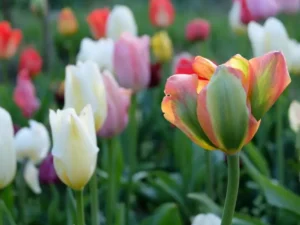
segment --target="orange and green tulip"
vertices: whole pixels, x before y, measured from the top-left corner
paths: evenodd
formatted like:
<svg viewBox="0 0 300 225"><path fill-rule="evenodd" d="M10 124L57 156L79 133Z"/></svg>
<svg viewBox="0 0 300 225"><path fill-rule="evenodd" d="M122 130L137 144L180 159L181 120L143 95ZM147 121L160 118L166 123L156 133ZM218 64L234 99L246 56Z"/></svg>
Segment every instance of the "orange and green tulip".
<svg viewBox="0 0 300 225"><path fill-rule="evenodd" d="M198 56L194 59L193 66L194 74L176 74L168 78L165 88L165 96L162 103L162 110L166 119L180 129L195 143L205 149L210 150L219 149L228 154L233 154L241 150L242 147L251 141L258 129L263 116L271 107L289 84L291 80L287 68L285 58L281 52L271 52L262 56L248 60L239 55L233 56L229 61L224 64L217 66L208 59Z"/></svg>

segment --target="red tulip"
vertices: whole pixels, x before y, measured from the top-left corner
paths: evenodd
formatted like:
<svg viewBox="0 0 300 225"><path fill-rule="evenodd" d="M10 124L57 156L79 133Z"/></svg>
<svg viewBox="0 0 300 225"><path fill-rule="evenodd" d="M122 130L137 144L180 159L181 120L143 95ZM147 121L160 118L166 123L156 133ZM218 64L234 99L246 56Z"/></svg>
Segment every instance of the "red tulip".
<svg viewBox="0 0 300 225"><path fill-rule="evenodd" d="M28 47L22 51L20 58L19 67L19 71L26 69L28 70L30 76L33 77L40 73L41 71L43 62L41 57L39 53L33 48L32 47Z"/></svg>
<svg viewBox="0 0 300 225"><path fill-rule="evenodd" d="M12 29L8 21L3 21L1 22L0 23L0 59L8 59L14 56L20 43L22 39L22 34L21 30L17 29Z"/></svg>
<svg viewBox="0 0 300 225"><path fill-rule="evenodd" d="M40 104L39 99L36 97L35 88L30 78L29 72L25 69L20 71L18 75L16 88L15 88L13 97L16 104L21 110L25 118L30 118L35 111L39 108Z"/></svg>
<svg viewBox="0 0 300 225"><path fill-rule="evenodd" d="M193 62L194 58L191 54L187 53L182 53L180 54L175 56L175 57L173 61L173 74L193 74L195 73L193 69Z"/></svg>
<svg viewBox="0 0 300 225"><path fill-rule="evenodd" d="M153 26L164 28L169 26L173 23L175 14L174 9L174 8L171 1L169 0L151 0L150 3L149 12L150 20Z"/></svg>
<svg viewBox="0 0 300 225"><path fill-rule="evenodd" d="M190 41L205 40L207 39L210 33L210 24L208 21L201 19L194 19L187 24L185 32L186 39Z"/></svg>
<svg viewBox="0 0 300 225"><path fill-rule="evenodd" d="M71 8L66 8L62 9L59 15L57 23L59 33L65 36L71 35L75 34L78 30L78 23L76 18Z"/></svg>
<svg viewBox="0 0 300 225"><path fill-rule="evenodd" d="M89 15L88 14L87 21L90 27L90 29L95 39L99 39L105 37L106 31L106 25L107 21L110 11L108 8L105 8L101 9L97 9L93 10Z"/></svg>
<svg viewBox="0 0 300 225"><path fill-rule="evenodd" d="M161 74L162 64L158 62L157 63L151 64L150 67L150 74L151 72L150 82L148 86L150 88L158 86L160 84L162 73Z"/></svg>

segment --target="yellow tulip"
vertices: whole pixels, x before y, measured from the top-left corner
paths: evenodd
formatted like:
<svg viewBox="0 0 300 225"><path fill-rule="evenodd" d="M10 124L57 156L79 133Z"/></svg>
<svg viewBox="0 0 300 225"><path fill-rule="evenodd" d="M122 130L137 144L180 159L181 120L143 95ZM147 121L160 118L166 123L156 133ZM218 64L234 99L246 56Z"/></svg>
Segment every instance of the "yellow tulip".
<svg viewBox="0 0 300 225"><path fill-rule="evenodd" d="M159 62L163 63L168 61L172 58L173 54L173 47L172 42L167 32L165 31L161 31L153 35L151 41L152 49L154 56L157 60Z"/></svg>

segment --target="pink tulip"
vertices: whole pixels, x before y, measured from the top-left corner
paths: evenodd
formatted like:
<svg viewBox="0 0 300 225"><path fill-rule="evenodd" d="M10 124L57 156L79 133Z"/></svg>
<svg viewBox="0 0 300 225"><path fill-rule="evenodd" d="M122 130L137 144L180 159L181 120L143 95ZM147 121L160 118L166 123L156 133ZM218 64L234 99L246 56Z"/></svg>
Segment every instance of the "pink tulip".
<svg viewBox="0 0 300 225"><path fill-rule="evenodd" d="M98 133L99 136L109 138L119 134L124 130L127 125L128 121L128 111L130 102L131 92L130 90L122 88L119 86L115 79L109 71L103 71L103 78L106 90L106 95L108 107L108 111L106 119L101 129Z"/></svg>
<svg viewBox="0 0 300 225"><path fill-rule="evenodd" d="M300 0L276 0L279 6L280 6L280 10L286 13L295 13L299 11L300 7Z"/></svg>
<svg viewBox="0 0 300 225"><path fill-rule="evenodd" d="M16 88L15 86L13 99L16 104L21 110L25 118L30 118L35 111L37 111L40 105L39 99L36 96L34 84L32 83L28 70L21 70L18 75Z"/></svg>
<svg viewBox="0 0 300 225"><path fill-rule="evenodd" d="M149 43L149 36L136 37L128 33L123 33L120 38L115 44L114 57L114 64L116 76L119 83L122 87L126 88L131 89L135 92L147 87L150 81L150 70L149 66L150 62Z"/></svg>
<svg viewBox="0 0 300 225"><path fill-rule="evenodd" d="M189 41L201 41L205 40L209 37L210 31L210 24L207 20L201 19L195 19L191 21L186 25L185 32L186 39Z"/></svg>

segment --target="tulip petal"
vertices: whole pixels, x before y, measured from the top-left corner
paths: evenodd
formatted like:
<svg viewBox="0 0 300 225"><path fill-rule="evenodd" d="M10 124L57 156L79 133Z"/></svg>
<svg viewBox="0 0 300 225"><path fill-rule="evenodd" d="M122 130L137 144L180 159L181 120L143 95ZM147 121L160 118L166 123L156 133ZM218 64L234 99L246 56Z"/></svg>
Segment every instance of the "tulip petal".
<svg viewBox="0 0 300 225"><path fill-rule="evenodd" d="M246 102L247 96L240 79L232 73L233 68L228 68L225 66L219 66L215 74L208 85L199 93L197 111L198 119L203 129L211 141L220 149L227 153L234 153L240 150L246 137L248 129L249 114Z"/></svg>
<svg viewBox="0 0 300 225"><path fill-rule="evenodd" d="M24 179L27 184L30 188L35 194L41 194L42 191L40 186L39 179L39 171L34 165L31 161L28 161L24 169Z"/></svg>
<svg viewBox="0 0 300 225"><path fill-rule="evenodd" d="M291 81L288 71L285 59L281 52L272 52L260 57L254 58L249 61L253 71L253 74L251 78L250 96L250 100L252 109L252 113L257 120L260 120L264 114L268 111L289 84Z"/></svg>
<svg viewBox="0 0 300 225"><path fill-rule="evenodd" d="M173 124L183 131L191 140L202 147L206 149L211 150L215 149L214 145L211 142L207 137L201 127L197 119L197 97L198 79L196 75L185 75L181 74L171 76L167 81L165 89L165 96L162 103L162 110L166 119Z"/></svg>
<svg viewBox="0 0 300 225"><path fill-rule="evenodd" d="M210 79L214 73L217 67L214 63L207 59L203 57L199 56L197 56L194 60L193 65L193 69L200 79Z"/></svg>
<svg viewBox="0 0 300 225"><path fill-rule="evenodd" d="M290 126L292 130L296 133L299 131L300 125L300 103L298 101L294 100L290 105L288 113Z"/></svg>

